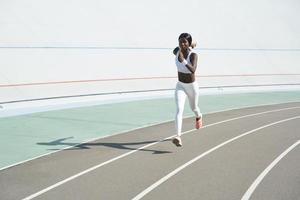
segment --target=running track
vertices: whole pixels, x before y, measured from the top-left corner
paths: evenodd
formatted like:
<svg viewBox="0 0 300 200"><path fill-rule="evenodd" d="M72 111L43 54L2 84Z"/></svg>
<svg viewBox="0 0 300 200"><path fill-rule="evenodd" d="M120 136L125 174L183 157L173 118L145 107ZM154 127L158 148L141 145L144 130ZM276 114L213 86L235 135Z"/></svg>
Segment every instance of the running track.
<svg viewBox="0 0 300 200"><path fill-rule="evenodd" d="M288 103L276 105L263 106L226 111L204 115L204 127L198 131L193 129L194 118L185 119L184 124L183 147L179 148L174 146L170 140L174 133L174 122L165 123L105 138L92 142L78 145L72 148L52 154L0 171L0 196L2 200L17 199L68 199L72 200L87 199L107 200L140 199L204 200L213 199L219 200L252 199L271 200L282 199L300 199L300 133L299 129L300 117L300 103ZM77 145L73 143L67 143L64 139L60 139L62 144Z"/></svg>

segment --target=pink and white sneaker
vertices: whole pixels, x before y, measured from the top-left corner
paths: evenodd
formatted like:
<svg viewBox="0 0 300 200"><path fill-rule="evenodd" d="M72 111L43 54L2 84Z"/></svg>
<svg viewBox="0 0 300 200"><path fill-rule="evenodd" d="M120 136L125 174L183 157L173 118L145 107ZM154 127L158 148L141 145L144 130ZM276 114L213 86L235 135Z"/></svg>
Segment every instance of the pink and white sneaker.
<svg viewBox="0 0 300 200"><path fill-rule="evenodd" d="M202 126L202 117L197 117L195 123L195 127L196 129L200 129Z"/></svg>

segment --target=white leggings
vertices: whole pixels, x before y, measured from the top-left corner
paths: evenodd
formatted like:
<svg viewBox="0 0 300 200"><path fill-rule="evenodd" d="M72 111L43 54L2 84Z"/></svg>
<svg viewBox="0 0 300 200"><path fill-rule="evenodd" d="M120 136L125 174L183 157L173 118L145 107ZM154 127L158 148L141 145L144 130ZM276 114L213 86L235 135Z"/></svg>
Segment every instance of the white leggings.
<svg viewBox="0 0 300 200"><path fill-rule="evenodd" d="M196 117L202 117L202 115L198 106L198 97L199 95L198 84L196 81L192 83L185 83L178 81L175 92L176 107L177 109L175 121L176 125L176 131L178 136L182 135L181 134L182 124L182 120L184 109L184 107L186 96L188 97L189 103L191 110L195 113Z"/></svg>

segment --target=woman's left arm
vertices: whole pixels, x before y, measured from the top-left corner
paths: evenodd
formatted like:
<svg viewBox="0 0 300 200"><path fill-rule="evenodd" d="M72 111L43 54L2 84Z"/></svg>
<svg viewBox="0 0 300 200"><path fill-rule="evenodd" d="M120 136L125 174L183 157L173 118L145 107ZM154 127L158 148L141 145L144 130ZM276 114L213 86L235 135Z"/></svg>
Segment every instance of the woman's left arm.
<svg viewBox="0 0 300 200"><path fill-rule="evenodd" d="M191 64L187 64L189 63L185 64L185 65L188 69L190 72L194 73L196 72L197 64L198 57L196 53L192 53L190 56L191 62Z"/></svg>

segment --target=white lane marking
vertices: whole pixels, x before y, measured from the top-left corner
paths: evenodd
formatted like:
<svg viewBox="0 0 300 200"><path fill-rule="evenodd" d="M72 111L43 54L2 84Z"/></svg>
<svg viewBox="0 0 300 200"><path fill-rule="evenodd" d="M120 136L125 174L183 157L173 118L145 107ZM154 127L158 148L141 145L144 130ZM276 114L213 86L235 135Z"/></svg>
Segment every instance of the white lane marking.
<svg viewBox="0 0 300 200"><path fill-rule="evenodd" d="M61 181L46 188L42 190L24 198L23 200L30 200L47 192L61 185L79 177L103 166L117 160L127 156L138 151L156 144L163 141L167 140L175 136L176 135L173 135L158 141L141 147L135 150L126 153L106 161L81 172ZM295 109L300 108L300 107L289 107L291 108L275 109L277 110L266 111L258 113L246 115L229 119L203 126L202 129L205 128L223 123L236 120L248 117L275 112L277 112L285 110ZM197 129L193 129L182 133L182 135L183 135L196 130Z"/></svg>
<svg viewBox="0 0 300 200"><path fill-rule="evenodd" d="M213 123L203 126L201 129L220 124L236 120L250 117L259 115L271 113L276 112L287 110L296 109L300 108L300 105L299 107L297 106L298 107L294 107L279 109L273 110L261 112L247 115L237 117ZM183 132L182 135L186 134L193 131L194 131L198 129L191 129L191 130ZM162 140L160 141L163 141L167 139L169 139L177 135L173 135L169 137Z"/></svg>
<svg viewBox="0 0 300 200"><path fill-rule="evenodd" d="M243 196L241 200L246 200L250 199L250 198L252 194L256 188L264 178L272 169L278 162L292 150L298 145L300 144L300 140L299 140L287 149L281 154L265 169L256 179L251 185Z"/></svg>
<svg viewBox="0 0 300 200"><path fill-rule="evenodd" d="M195 162L200 159L218 149L226 145L227 144L232 142L240 138L255 132L262 129L281 123L292 120L300 118L300 116L295 117L282 120L269 124L265 125L247 132L228 140L212 148L196 157L177 168L162 178L157 181L153 184L144 190L132 199L133 200L138 200L142 198L147 194L160 185L182 170Z"/></svg>

